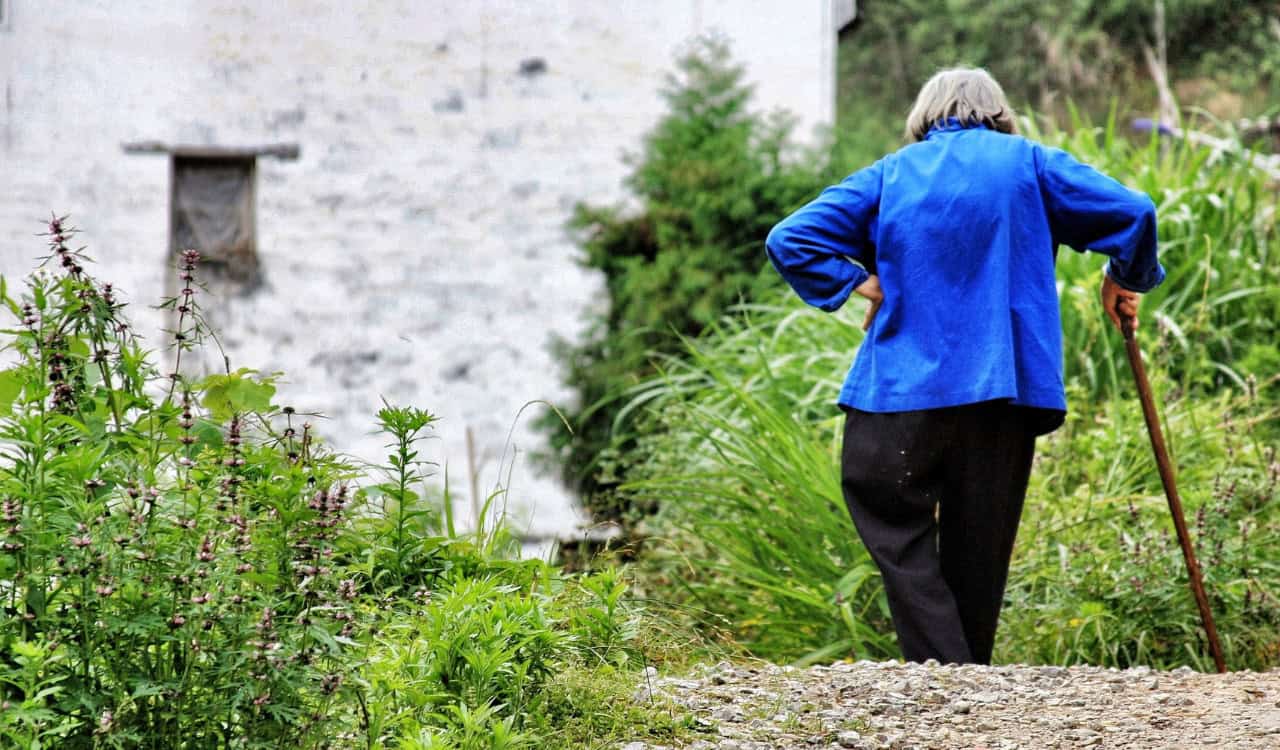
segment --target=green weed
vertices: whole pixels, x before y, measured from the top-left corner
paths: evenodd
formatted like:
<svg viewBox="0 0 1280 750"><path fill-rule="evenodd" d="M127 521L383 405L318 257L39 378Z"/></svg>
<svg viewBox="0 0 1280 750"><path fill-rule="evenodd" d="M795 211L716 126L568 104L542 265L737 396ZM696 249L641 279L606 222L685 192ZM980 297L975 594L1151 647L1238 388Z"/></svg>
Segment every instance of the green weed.
<svg viewBox="0 0 1280 750"><path fill-rule="evenodd" d="M174 368L163 374L133 335L113 288L85 273L86 257L68 248L73 229L56 217L50 224L50 262L18 291L0 279L0 301L17 320L2 333L13 365L0 372L0 731L6 748L139 748L417 747L495 750L546 746L542 735L556 730L538 715L546 710L573 719L575 709L547 691L564 670L606 669L619 683L635 682L644 658L636 647L643 617L616 570L569 577L543 560L514 560L515 540L500 521L469 532L455 528L448 493L427 486L432 469L420 447L437 420L427 410L386 404L377 417L389 440L386 466L363 469L324 448L315 428L292 408L275 404L274 378L243 369L197 377L182 366L183 355L215 340L202 324L195 253L185 253L178 271L183 288L169 304L176 322Z"/></svg>

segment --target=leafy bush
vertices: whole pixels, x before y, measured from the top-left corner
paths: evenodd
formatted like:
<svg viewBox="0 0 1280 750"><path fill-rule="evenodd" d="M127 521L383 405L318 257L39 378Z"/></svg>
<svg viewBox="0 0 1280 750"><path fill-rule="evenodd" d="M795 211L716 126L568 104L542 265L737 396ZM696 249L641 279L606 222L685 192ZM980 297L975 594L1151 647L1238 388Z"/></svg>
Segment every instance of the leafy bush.
<svg viewBox="0 0 1280 750"><path fill-rule="evenodd" d="M429 605L416 617L386 619L370 655L368 674L371 690L370 719L381 737L417 737L428 747L509 747L538 746L536 732L525 731L530 724L546 732L546 711L563 711L547 688L559 671L577 667L621 670L638 665L639 653L632 645L635 615L619 606L617 599L624 587L611 571L576 580L564 579L542 561L502 565L472 577L452 576L430 595Z"/></svg>
<svg viewBox="0 0 1280 750"><path fill-rule="evenodd" d="M576 716L546 685L560 671L604 665L629 685L642 659L636 645L639 614L616 571L569 577L542 561L507 559L515 544L502 527L461 534L453 528L448 499L428 490L418 444L436 419L425 410L387 405L377 416L390 441L387 465L370 477L324 448L313 427L290 408L275 405L273 378L242 370L197 378L183 374L182 356L211 339L201 320L194 252L183 256L180 293L166 304L174 314L177 348L171 374L160 373L129 327L115 290L85 273L86 257L68 247L74 231L56 217L50 224L50 260L17 292L0 279L0 300L18 321L4 332L12 366L0 372L0 589L5 613L0 620L0 736L7 747L111 748L446 747L461 749L540 746L549 729L538 712Z"/></svg>
<svg viewBox="0 0 1280 750"><path fill-rule="evenodd" d="M559 343L558 354L567 371L567 381L577 394L577 405L564 409L575 432L566 434L556 414L543 419L568 481L581 489L587 508L602 519L622 519L628 512L609 492L615 481L607 471L601 476L601 453L610 443L620 392L653 371L649 361L655 353L678 351L680 335L696 335L741 296L751 298L778 284L774 274L765 271L759 243L772 224L816 192L821 178L806 162L821 164L822 159L791 159L788 121L766 118L749 110L751 91L722 41L701 38L680 58L662 93L669 110L646 137L641 152L628 158L633 170L626 181L637 207L579 205L571 222L584 250L584 265L604 272L609 305L580 344ZM628 440L615 442L615 451L625 454Z"/></svg>
<svg viewBox="0 0 1280 750"><path fill-rule="evenodd" d="M745 305L664 365L662 374L631 390L630 416L645 435L631 452L638 459L624 487L663 508L653 523L655 549L647 562L645 582L656 594L701 607L759 656L801 660L838 655L875 656L893 652L879 582L844 512L838 479L840 414L832 405L861 334L847 312L828 316L787 297L786 303ZM1238 159L1182 145L1135 147L1117 141L1110 127L1046 135L1086 160L1152 194L1158 206L1167 283L1144 301L1144 346L1164 407L1169 443L1182 470L1180 489L1193 518L1230 665L1259 668L1280 663L1280 623L1274 613L1280 505L1276 500L1275 324L1280 285L1271 257L1277 242L1277 216L1266 200L1266 179ZM1041 442L1011 580L999 657L1006 660L1204 666L1205 652L1196 644L1198 625L1119 340L1097 307L1100 257L1063 252L1058 265L1072 415L1067 425Z"/></svg>
<svg viewBox="0 0 1280 750"><path fill-rule="evenodd" d="M85 259L67 246L73 232L57 219L50 223L50 258L62 271L33 275L21 300L0 294L20 324L7 332L18 363L0 376L7 388L0 430L6 449L0 468L5 534L0 570L6 585L6 617L0 625L0 650L6 669L25 670L18 658L43 660L44 708L56 716L60 747L172 747L175 736L194 746L266 747L324 737L327 706L340 695L347 670L339 640L347 634L348 601L326 556L335 527L342 523L351 500L347 466L315 450L309 428L296 437L290 413L264 408L253 425L249 412L266 406L275 387L245 370L195 381L156 373L130 331L111 285L99 284L84 272ZM179 357L201 338L193 280L196 257L188 253L182 268L183 290L167 304L178 314ZM34 744L45 730L39 722L25 722L7 730L16 744ZM263 435L261 442L246 439L256 427Z"/></svg>

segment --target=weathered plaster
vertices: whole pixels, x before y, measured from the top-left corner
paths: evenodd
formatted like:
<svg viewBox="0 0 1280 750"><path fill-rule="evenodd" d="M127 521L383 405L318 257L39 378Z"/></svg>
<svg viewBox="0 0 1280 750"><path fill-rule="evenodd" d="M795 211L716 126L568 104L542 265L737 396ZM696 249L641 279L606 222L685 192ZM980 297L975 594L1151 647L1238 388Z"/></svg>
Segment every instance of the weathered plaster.
<svg viewBox="0 0 1280 750"><path fill-rule="evenodd" d="M133 296L135 320L157 346L163 342L153 305L165 291L169 166L164 156L126 155L121 144L142 141L228 146L295 141L302 149L298 161L260 160L257 187L258 247L265 284L250 296L210 301L234 365L288 373L281 400L329 416L319 427L334 445L365 458L378 458L381 440L370 434L380 399L426 407L443 417L428 453L449 468L458 496L466 498L465 428L472 428L483 463L481 487L492 487L509 429L525 402L567 398L546 345L551 335L576 336L587 308L600 303L601 280L577 266L563 224L575 202L620 200L623 155L662 112L657 90L678 46L692 34L717 28L729 36L757 86L758 104L800 113L806 130L831 120L835 8L825 0L683 0L605 3L597 0L349 3L290 0L60 0L9 0L12 25L0 37L0 273L22 276L44 248L35 234L51 211L71 214L98 265L96 272ZM522 458L539 443L525 416L513 430L518 457L511 500L536 534L563 532L575 518L566 491Z"/></svg>

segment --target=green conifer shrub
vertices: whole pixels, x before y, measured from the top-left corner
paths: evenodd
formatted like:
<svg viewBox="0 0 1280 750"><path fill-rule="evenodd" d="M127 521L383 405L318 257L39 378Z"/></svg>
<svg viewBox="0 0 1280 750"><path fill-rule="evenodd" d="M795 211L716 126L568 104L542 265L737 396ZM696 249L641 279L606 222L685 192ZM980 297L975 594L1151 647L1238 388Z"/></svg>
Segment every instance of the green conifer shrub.
<svg viewBox="0 0 1280 750"><path fill-rule="evenodd" d="M566 371L566 382L576 391L577 403L564 409L574 433L567 433L556 414L548 414L543 421L568 481L581 490L588 509L601 519L621 520L629 511L610 491L616 482L604 450L612 444L612 457L625 457L630 441L614 439L621 392L651 372L654 355L679 350L679 336L696 335L740 298L754 298L779 284L763 256L763 238L775 222L816 193L824 158L802 157L788 140L792 126L786 119L767 117L750 110L751 90L722 40L700 38L682 55L662 92L668 111L646 136L641 150L627 159L633 170L625 181L633 199L628 205L578 205L570 224L582 245L584 265L604 272L609 310L593 320L584 341L558 343L557 351Z"/></svg>

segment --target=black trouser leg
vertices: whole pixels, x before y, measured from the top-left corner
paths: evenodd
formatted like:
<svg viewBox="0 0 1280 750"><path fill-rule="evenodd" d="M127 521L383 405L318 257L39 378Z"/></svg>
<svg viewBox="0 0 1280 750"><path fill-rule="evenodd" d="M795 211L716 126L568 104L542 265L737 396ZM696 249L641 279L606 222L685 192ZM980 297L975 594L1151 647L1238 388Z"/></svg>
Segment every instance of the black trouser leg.
<svg viewBox="0 0 1280 750"><path fill-rule="evenodd" d="M1026 487L1034 444L1034 431L1027 426L1023 410L996 402L948 409L879 414L850 410L846 422L842 466L844 496L858 533L880 569L903 656L910 661L989 662L1012 548Z"/></svg>
<svg viewBox="0 0 1280 750"><path fill-rule="evenodd" d="M946 464L949 491L939 510L939 540L943 574L956 599L965 633L975 663L990 663L1010 562L1031 469L1035 436L1027 425L1023 410L1002 404L982 404L960 409L958 433L966 437L953 443Z"/></svg>
<svg viewBox="0 0 1280 750"><path fill-rule="evenodd" d="M948 426L938 412L926 411L880 414L851 411L847 415L842 456L842 482L844 496L857 531L880 571L903 657L912 662L934 658L944 663L966 663L972 661L954 597L943 576L937 545L938 529L935 512L943 490Z"/></svg>

